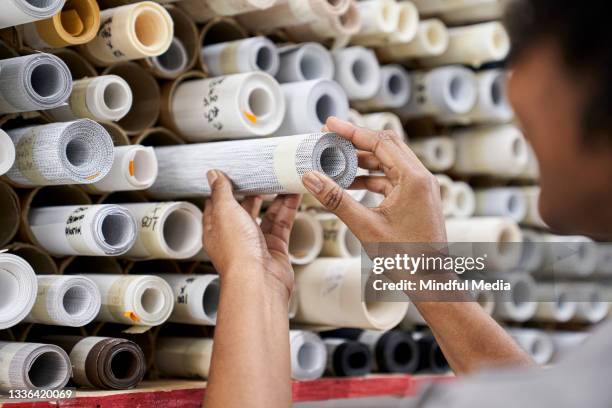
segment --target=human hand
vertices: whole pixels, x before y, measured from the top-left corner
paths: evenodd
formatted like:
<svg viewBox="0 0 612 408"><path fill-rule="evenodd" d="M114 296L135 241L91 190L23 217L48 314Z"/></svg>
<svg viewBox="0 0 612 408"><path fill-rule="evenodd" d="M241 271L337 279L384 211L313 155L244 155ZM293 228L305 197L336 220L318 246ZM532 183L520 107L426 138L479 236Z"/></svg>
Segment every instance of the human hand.
<svg viewBox="0 0 612 408"><path fill-rule="evenodd" d="M246 197L241 206L233 196L231 182L223 173L214 170L207 173L208 180L212 190L211 198L206 201L204 213L204 246L217 271L222 277L234 273L240 273L244 270L248 273L264 273L266 278L271 278L270 282L286 290L288 297L293 289L293 269L289 260L288 247L289 236L301 199L301 195L279 195L270 206L264 216L260 227L255 220L260 210L263 199L259 196Z"/></svg>

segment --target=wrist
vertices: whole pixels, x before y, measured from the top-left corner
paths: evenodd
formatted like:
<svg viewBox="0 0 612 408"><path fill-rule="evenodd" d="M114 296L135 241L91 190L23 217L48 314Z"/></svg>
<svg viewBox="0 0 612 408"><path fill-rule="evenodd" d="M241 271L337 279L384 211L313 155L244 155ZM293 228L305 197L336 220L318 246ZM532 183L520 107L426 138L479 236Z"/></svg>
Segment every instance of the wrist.
<svg viewBox="0 0 612 408"><path fill-rule="evenodd" d="M261 294L270 299L278 299L286 303L288 303L291 292L284 283L271 273L262 265L252 265L253 263L247 263L235 262L230 265L221 273L222 285L235 288L241 287L252 293Z"/></svg>

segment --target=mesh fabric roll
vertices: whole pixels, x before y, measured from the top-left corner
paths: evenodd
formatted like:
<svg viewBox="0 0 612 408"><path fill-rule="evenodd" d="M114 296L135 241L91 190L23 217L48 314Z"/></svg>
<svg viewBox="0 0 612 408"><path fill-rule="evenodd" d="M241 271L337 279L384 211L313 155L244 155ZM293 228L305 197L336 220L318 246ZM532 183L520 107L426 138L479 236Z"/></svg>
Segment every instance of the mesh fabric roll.
<svg viewBox="0 0 612 408"><path fill-rule="evenodd" d="M64 4L65 0L40 0L35 2L30 0L4 0L2 3L2 13L0 13L0 28L4 28L51 17L60 11Z"/></svg>
<svg viewBox="0 0 612 408"><path fill-rule="evenodd" d="M357 159L355 147L346 140L333 133L313 133L309 134L272 138L197 144L156 148L160 174L148 193L157 198L172 198L210 195L210 189L206 177L207 171L214 169L221 170L232 180L235 192L241 194L269 194L306 192L300 179L304 174L312 170L325 173L345 189L352 183L357 171Z"/></svg>

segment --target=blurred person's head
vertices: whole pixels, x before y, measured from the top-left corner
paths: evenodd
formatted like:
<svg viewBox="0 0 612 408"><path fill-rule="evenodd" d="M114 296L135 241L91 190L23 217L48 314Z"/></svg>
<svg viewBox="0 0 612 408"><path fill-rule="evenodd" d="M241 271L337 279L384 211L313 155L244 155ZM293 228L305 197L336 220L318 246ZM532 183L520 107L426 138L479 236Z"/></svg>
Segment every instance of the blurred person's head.
<svg viewBox="0 0 612 408"><path fill-rule="evenodd" d="M545 221L559 232L584 234L602 238L612 237L612 33L608 13L610 2L602 0L518 0L511 5L507 13L506 24L512 39L511 67L513 72L509 84L509 97L527 138L532 145L540 164L541 184L540 210Z"/></svg>

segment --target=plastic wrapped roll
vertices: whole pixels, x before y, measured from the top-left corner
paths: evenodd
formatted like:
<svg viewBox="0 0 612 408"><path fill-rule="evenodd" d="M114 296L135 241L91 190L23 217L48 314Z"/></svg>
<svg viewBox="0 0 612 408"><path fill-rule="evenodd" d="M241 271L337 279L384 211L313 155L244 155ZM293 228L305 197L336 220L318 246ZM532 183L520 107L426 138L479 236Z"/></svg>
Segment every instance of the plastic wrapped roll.
<svg viewBox="0 0 612 408"><path fill-rule="evenodd" d="M39 389L43 390L60 389L64 388L73 374L69 357L60 347L53 345L30 343L0 342L0 391L6 392L17 389L32 390Z"/></svg>
<svg viewBox="0 0 612 408"><path fill-rule="evenodd" d="M410 147L427 168L429 170L433 172L442 172L451 168L455 160L455 145L453 139L443 136L437 137L430 137L423 139L413 141L410 143Z"/></svg>
<svg viewBox="0 0 612 408"><path fill-rule="evenodd" d="M305 265L310 263L316 259L319 255L323 246L323 229L314 214L307 212L299 212L296 217L291 232L289 240L289 256L292 263L296 265Z"/></svg>
<svg viewBox="0 0 612 408"><path fill-rule="evenodd" d="M517 269L528 272L534 272L539 270L542 266L544 262L544 249L545 251L542 235L532 230L522 229L521 232L523 237L523 241L521 245L521 257Z"/></svg>
<svg viewBox="0 0 612 408"><path fill-rule="evenodd" d="M537 271L538 276L555 277L586 277L592 275L597 265L598 255L597 244L587 237L581 236L560 236L549 234L542 234L542 241L544 244L544 267Z"/></svg>
<svg viewBox="0 0 612 408"><path fill-rule="evenodd" d="M506 187L499 187L495 188L481 189L476 190L476 216L497 216L509 218L519 223L526 217L528 205L526 200L520 188Z"/></svg>
<svg viewBox="0 0 612 408"><path fill-rule="evenodd" d="M80 386L99 389L124 390L136 387L144 377L146 369L145 357L140 347L135 343L127 339L104 337L88 337L53 335L44 337L44 341L58 345L69 355L73 370L73 381Z"/></svg>
<svg viewBox="0 0 612 408"><path fill-rule="evenodd" d="M95 0L73 0L66 3L61 11L50 18L32 23L23 26L23 42L34 49L57 48L84 44L94 39L97 34L100 27L100 8Z"/></svg>
<svg viewBox="0 0 612 408"><path fill-rule="evenodd" d="M320 44L315 42L311 42L301 44L284 46L278 49L280 57L280 63L276 78L280 83L295 82L299 82L318 79L333 79L335 70L334 61L330 52Z"/></svg>
<svg viewBox="0 0 612 408"><path fill-rule="evenodd" d="M525 170L528 160L527 143L519 129L512 125L477 128L453 132L451 136L455 139L457 150L456 162L452 169L456 173L464 175L488 175L502 177L515 177Z"/></svg>
<svg viewBox="0 0 612 408"><path fill-rule="evenodd" d="M131 109L133 97L130 87L126 81L120 77L115 75L105 75L97 77L74 81L73 89L67 104L48 111L49 115L58 121L68 121L80 118L87 118L99 121L117 121L123 118Z"/></svg>
<svg viewBox="0 0 612 408"><path fill-rule="evenodd" d="M577 306L575 315L573 321L581 323L594 324L598 323L605 319L610 309L610 304L597 285L598 284L577 284L574 288Z"/></svg>
<svg viewBox="0 0 612 408"><path fill-rule="evenodd" d="M364 47L355 46L336 51L333 54L335 62L336 70L334 79L343 87L350 101L368 99L375 96L380 86L381 78L380 67L374 52Z"/></svg>
<svg viewBox="0 0 612 408"><path fill-rule="evenodd" d="M521 188L521 192L525 198L527 206L526 216L521 223L527 226L538 228L547 228L546 224L543 220L540 214L539 208L540 186L530 186Z"/></svg>
<svg viewBox="0 0 612 408"><path fill-rule="evenodd" d="M11 113L50 109L62 105L69 97L72 86L72 81L70 71L64 62L54 55L42 53L0 60L0 113Z"/></svg>
<svg viewBox="0 0 612 408"><path fill-rule="evenodd" d="M479 67L484 63L500 61L506 58L510 50L510 39L503 25L499 22L489 22L473 25L453 28L449 29L449 41L448 46L445 52L438 56L426 58L421 61L423 65L430 67L452 64L461 64Z"/></svg>
<svg viewBox="0 0 612 408"><path fill-rule="evenodd" d="M113 165L109 173L101 180L93 184L86 186L94 192L105 192L124 191L143 190L149 188L154 182L157 177L158 171L158 165L156 156L153 148L139 145L132 145L128 146L114 147L114 158Z"/></svg>
<svg viewBox="0 0 612 408"><path fill-rule="evenodd" d="M361 111L368 110L382 110L392 108L400 108L409 101L411 92L411 84L409 76L406 70L400 65L393 64L381 66L381 84L377 92L373 98L363 101L358 101L353 105Z"/></svg>
<svg viewBox="0 0 612 408"><path fill-rule="evenodd" d="M157 346L155 352L155 364L161 375L167 377L191 378L198 377L204 379L208 378L213 348L213 340L205 338L169 337L160 337L157 342Z"/></svg>
<svg viewBox="0 0 612 408"><path fill-rule="evenodd" d="M559 283L550 284L542 283L538 283L536 290L537 308L533 320L540 322L547 322L562 323L570 321L576 315L577 304L574 299L571 285Z"/></svg>
<svg viewBox="0 0 612 408"><path fill-rule="evenodd" d="M175 302L173 311L168 321L178 323L200 325L215 325L216 323L220 291L220 283L219 276L210 274L201 275L161 274L156 276L158 276L165 280L172 288Z"/></svg>
<svg viewBox="0 0 612 408"><path fill-rule="evenodd" d="M4 2L2 13L0 17L0 29L49 18L58 13L64 5L64 0L50 0L39 2L34 2L30 0L9 0Z"/></svg>
<svg viewBox="0 0 612 408"><path fill-rule="evenodd" d="M355 258L361 256L361 243L357 238L339 218L333 214L325 213L321 213L317 215L317 219L321 226L323 231L323 237L324 239L321 252L321 256L326 257Z"/></svg>
<svg viewBox="0 0 612 408"><path fill-rule="evenodd" d="M90 184L102 179L111 169L113 158L113 142L109 135L103 127L95 122L87 119L72 122L57 123L14 129L7 131L16 148L16 158L14 166L5 174L11 181L22 186L56 185L65 184Z"/></svg>
<svg viewBox="0 0 612 408"><path fill-rule="evenodd" d="M173 37L173 22L167 10L160 5L150 1L143 1L137 3L104 10L101 13L101 25L97 36L91 41L81 47L81 52L93 63L98 66L109 66L117 62L133 60L161 55L167 51L171 44Z"/></svg>
<svg viewBox="0 0 612 408"><path fill-rule="evenodd" d="M31 231L38 244L54 256L82 255L95 256L115 256L123 254L133 246L136 239L136 222L128 210L116 205L79 205L75 206L56 206L32 208L27 216Z"/></svg>
<svg viewBox="0 0 612 408"><path fill-rule="evenodd" d="M450 190L452 206L451 213L453 217L462 218L468 218L473 216L476 210L476 200L474 192L471 186L465 182L459 181L461 182L453 182Z"/></svg>
<svg viewBox="0 0 612 408"><path fill-rule="evenodd" d="M205 22L217 16L231 16L245 13L256 10L264 10L273 6L276 0L190 0L183 0L176 3L191 16L196 22L201 23Z"/></svg>
<svg viewBox="0 0 612 408"><path fill-rule="evenodd" d="M368 375L372 370L372 355L367 345L356 341L333 338L327 338L323 340L327 349L327 370L332 376L339 377L356 377Z"/></svg>
<svg viewBox="0 0 612 408"><path fill-rule="evenodd" d="M449 36L448 31L443 22L437 19L428 19L419 22L417 30L413 39L408 42L388 44L380 47L376 50L378 56L382 62L393 62L422 57L435 56L442 54L447 49L449 41Z"/></svg>
<svg viewBox="0 0 612 408"><path fill-rule="evenodd" d="M507 83L507 72L500 69L494 69L477 73L476 76L478 91L478 100L473 110L467 114L468 121L478 123L503 123L508 122L513 119L514 113L507 98L506 81Z"/></svg>
<svg viewBox="0 0 612 408"><path fill-rule="evenodd" d="M496 300L493 314L496 318L507 321L516 322L524 322L533 318L537 310L536 287L535 281L530 275L519 273L502 275L503 280L511 284L511 290L494 292Z"/></svg>
<svg viewBox="0 0 612 408"><path fill-rule="evenodd" d="M333 116L344 120L348 119L349 102L343 89L339 84L332 80L319 79L310 81L296 82L281 85L286 107L286 113L280 127L276 132L278 136L283 136L308 132L319 132L329 117Z"/></svg>
<svg viewBox="0 0 612 408"><path fill-rule="evenodd" d="M269 135L278 130L285 113L285 103L280 86L273 77L262 72L253 72L208 79L201 79L186 81L178 86L171 101L171 112L178 129L188 141L205 141L228 138L240 138Z"/></svg>
<svg viewBox="0 0 612 408"><path fill-rule="evenodd" d="M329 15L301 25L287 27L285 30L289 36L294 42L323 41L327 39L339 39L346 43L349 37L359 32L362 23L361 18L357 10L356 3L351 1L346 10L338 15ZM296 3L301 0L292 0Z"/></svg>
<svg viewBox="0 0 612 408"><path fill-rule="evenodd" d="M160 277L144 275L85 274L84 276L94 281L100 291L102 300L102 306L95 321L109 322L145 326L159 326L169 318L173 308L174 298L170 285Z"/></svg>
<svg viewBox="0 0 612 408"><path fill-rule="evenodd" d="M96 317L100 309L101 301L100 294L96 285L90 280L81 276L67 276L47 275L38 277L38 293L34 307L25 320L26 322L61 326L80 327L87 325Z"/></svg>
<svg viewBox="0 0 612 408"><path fill-rule="evenodd" d="M295 267L296 283L299 288L299 302L298 311L294 321L301 324L336 327L350 327L380 330L386 330L392 328L401 321L407 310L408 304L397 302L363 302L360 295L361 291L361 262L359 258L348 259L328 258L319 258L309 265Z"/></svg>
<svg viewBox="0 0 612 408"><path fill-rule="evenodd" d="M273 76L278 72L280 62L277 48L274 43L265 37L260 36L239 40L214 44L203 47L201 51L203 60L206 61L207 67L211 76L218 76L256 71L261 71Z"/></svg>
<svg viewBox="0 0 612 408"><path fill-rule="evenodd" d="M209 196L210 190L206 176L209 170L216 169L224 172L232 181L236 193L245 195L291 193L306 192L300 179L306 172L315 171L323 172L345 189L353 182L357 169L357 159L355 147L349 142L333 133L313 133L304 135L211 143L155 148L160 170L156 182L148 191L151 196L159 198ZM257 168L257 175L252 171Z"/></svg>
<svg viewBox="0 0 612 408"><path fill-rule="evenodd" d="M441 174L437 174L436 178L440 188L440 196L442 204L443 216L449 216L453 215L454 205L453 199L452 190L453 181L448 176Z"/></svg>
<svg viewBox="0 0 612 408"><path fill-rule="evenodd" d="M364 0L357 2L357 7L362 23L359 33L351 39L352 43L367 45L372 45L379 41L383 41L393 32L397 30L399 23L399 8L395 0Z"/></svg>
<svg viewBox="0 0 612 408"><path fill-rule="evenodd" d="M389 112L381 112L377 113L372 113L364 115L362 117L366 127L373 130L380 131L389 130L395 132L402 140L407 141L406 135L401 121L399 117L393 113Z"/></svg>
<svg viewBox="0 0 612 408"><path fill-rule="evenodd" d="M440 374L447 373L450 369L449 365L441 349L433 336L428 334L423 335L419 333L415 335L419 351L419 363L416 371L423 371L436 374Z"/></svg>
<svg viewBox="0 0 612 408"><path fill-rule="evenodd" d="M30 312L35 304L38 285L35 272L29 264L21 257L7 253L0 253L0 331L14 326L23 320Z"/></svg>
<svg viewBox="0 0 612 408"><path fill-rule="evenodd" d="M325 345L319 336L312 332L296 330L290 330L290 343L292 378L300 381L317 379L321 377L326 369L327 357L327 350Z"/></svg>
<svg viewBox="0 0 612 408"><path fill-rule="evenodd" d="M10 137L2 130L0 130L0 176L4 174L13 166L15 159L15 147Z"/></svg>
<svg viewBox="0 0 612 408"><path fill-rule="evenodd" d="M552 338L545 332L540 330L520 328L511 328L506 330L518 344L522 348L528 353L536 364L541 365L548 364L552 359L554 352L554 346Z"/></svg>

